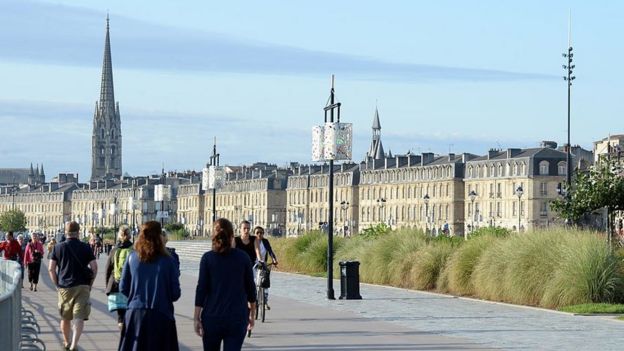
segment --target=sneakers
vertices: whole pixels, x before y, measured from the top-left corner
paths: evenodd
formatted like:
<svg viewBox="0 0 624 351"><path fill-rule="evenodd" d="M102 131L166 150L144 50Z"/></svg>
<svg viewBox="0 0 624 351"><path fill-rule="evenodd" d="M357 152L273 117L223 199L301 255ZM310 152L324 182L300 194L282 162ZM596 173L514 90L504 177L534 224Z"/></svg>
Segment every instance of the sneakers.
<svg viewBox="0 0 624 351"><path fill-rule="evenodd" d="M118 327L120 331L123 330L124 323L120 323L122 322L118 323Z"/></svg>

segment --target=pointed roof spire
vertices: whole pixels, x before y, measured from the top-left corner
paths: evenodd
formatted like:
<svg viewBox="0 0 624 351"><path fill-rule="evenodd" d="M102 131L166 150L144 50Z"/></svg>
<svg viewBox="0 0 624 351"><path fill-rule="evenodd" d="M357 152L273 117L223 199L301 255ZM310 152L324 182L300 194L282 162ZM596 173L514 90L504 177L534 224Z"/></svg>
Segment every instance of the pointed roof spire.
<svg viewBox="0 0 624 351"><path fill-rule="evenodd" d="M107 13L106 26L105 46L103 62L101 87L100 102L100 108L110 111L114 113L115 109L112 64L110 44L109 25L109 16Z"/></svg>
<svg viewBox="0 0 624 351"><path fill-rule="evenodd" d="M37 178L40 174L39 170L39 166L37 163L35 171L35 175Z"/></svg>
<svg viewBox="0 0 624 351"><path fill-rule="evenodd" d="M45 175L44 171L44 167L42 162L40 173L41 176L44 176Z"/></svg>
<svg viewBox="0 0 624 351"><path fill-rule="evenodd" d="M372 129L376 130L380 130L381 128L379 117L378 109L377 106L376 106L374 118L373 122Z"/></svg>
<svg viewBox="0 0 624 351"><path fill-rule="evenodd" d="M30 167L30 171L29 176L34 176L34 170L32 162L31 161Z"/></svg>

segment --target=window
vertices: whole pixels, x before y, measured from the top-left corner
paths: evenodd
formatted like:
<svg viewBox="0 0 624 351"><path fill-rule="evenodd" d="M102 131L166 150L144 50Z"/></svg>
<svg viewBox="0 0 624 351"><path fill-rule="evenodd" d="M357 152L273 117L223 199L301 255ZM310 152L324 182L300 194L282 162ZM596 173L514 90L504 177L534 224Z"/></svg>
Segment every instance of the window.
<svg viewBox="0 0 624 351"><path fill-rule="evenodd" d="M548 175L549 173L549 162L547 161L541 161L539 164L539 175Z"/></svg>
<svg viewBox="0 0 624 351"><path fill-rule="evenodd" d="M545 182L541 183L540 184L540 195L542 196L546 196L547 194L547 183Z"/></svg>
<svg viewBox="0 0 624 351"><path fill-rule="evenodd" d="M544 201L540 205L540 216L547 216L548 214L548 203Z"/></svg>
<svg viewBox="0 0 624 351"><path fill-rule="evenodd" d="M558 175L563 176L565 176L567 173L567 163L564 161L562 161L558 163Z"/></svg>

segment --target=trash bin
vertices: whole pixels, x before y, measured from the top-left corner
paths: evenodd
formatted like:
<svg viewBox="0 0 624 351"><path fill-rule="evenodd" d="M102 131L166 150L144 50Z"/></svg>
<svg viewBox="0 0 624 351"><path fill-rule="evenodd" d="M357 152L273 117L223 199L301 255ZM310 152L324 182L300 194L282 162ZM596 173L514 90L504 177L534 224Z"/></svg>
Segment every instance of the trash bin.
<svg viewBox="0 0 624 351"><path fill-rule="evenodd" d="M341 293L339 299L362 299L360 294L359 283L359 267L360 263L357 261L339 261L340 271L340 281Z"/></svg>

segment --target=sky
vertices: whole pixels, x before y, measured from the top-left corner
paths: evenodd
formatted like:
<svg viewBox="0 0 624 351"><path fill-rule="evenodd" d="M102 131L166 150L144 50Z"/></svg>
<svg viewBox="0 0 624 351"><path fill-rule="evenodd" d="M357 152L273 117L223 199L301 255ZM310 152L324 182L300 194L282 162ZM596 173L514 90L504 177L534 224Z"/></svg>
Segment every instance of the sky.
<svg viewBox="0 0 624 351"><path fill-rule="evenodd" d="M342 104L342 122L354 123L353 161L362 161L369 146L375 108L379 109L383 147L395 154L430 152L440 154L468 152L481 155L491 148L536 147L543 139L565 143L567 128L567 92L561 53L567 49L570 17L576 79L572 87L571 118L571 142L590 149L593 141L624 132L621 124L624 71L617 70L624 52L620 35L624 28L624 2L548 1L382 1L350 0L178 1L94 1L64 0L56 1L0 0L0 168L23 168L43 162L48 179L60 172L79 173L82 181L90 177L92 117L99 94L107 12L109 16L115 96L120 106L123 142L123 172L132 175L153 174L165 170L200 170L209 159L215 135L222 164L237 165L261 161L284 165L290 162L311 163L311 127L323 123L323 110L329 95L331 74L336 74L336 97Z"/></svg>

